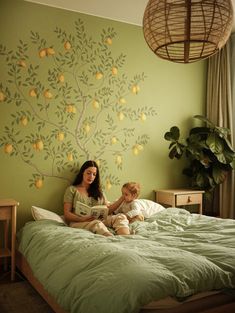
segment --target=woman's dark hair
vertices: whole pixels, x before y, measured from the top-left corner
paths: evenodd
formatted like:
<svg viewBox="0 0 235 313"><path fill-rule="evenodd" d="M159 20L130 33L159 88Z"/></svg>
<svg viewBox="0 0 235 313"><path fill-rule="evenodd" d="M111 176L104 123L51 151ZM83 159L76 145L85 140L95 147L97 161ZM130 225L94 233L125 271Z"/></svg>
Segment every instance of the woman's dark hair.
<svg viewBox="0 0 235 313"><path fill-rule="evenodd" d="M73 183L73 186L76 186L82 183L83 179L83 174L86 169L90 167L96 167L97 170L95 179L94 180L87 191L88 191L88 195L89 197L93 197L94 199L98 200L98 198L102 198L103 196L103 195L100 182L100 177L99 170L98 166L96 162L91 160L88 160L82 165Z"/></svg>

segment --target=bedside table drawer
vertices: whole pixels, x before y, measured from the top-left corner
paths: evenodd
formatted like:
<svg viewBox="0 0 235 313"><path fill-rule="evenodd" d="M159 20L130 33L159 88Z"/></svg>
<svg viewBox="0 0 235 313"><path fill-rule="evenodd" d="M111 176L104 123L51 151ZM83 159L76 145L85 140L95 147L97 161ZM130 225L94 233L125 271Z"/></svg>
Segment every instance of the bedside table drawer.
<svg viewBox="0 0 235 313"><path fill-rule="evenodd" d="M2 207L0 211L0 220L7 220L11 219L11 210L9 210L9 207Z"/></svg>
<svg viewBox="0 0 235 313"><path fill-rule="evenodd" d="M176 198L176 205L180 206L182 205L197 204L201 202L202 200L202 194L192 194L188 195L177 195Z"/></svg>
<svg viewBox="0 0 235 313"><path fill-rule="evenodd" d="M203 194L206 192L202 190L182 189L166 189L164 190L156 190L156 202L160 203L160 204L172 207L183 206L198 205L198 213L202 215L202 210Z"/></svg>

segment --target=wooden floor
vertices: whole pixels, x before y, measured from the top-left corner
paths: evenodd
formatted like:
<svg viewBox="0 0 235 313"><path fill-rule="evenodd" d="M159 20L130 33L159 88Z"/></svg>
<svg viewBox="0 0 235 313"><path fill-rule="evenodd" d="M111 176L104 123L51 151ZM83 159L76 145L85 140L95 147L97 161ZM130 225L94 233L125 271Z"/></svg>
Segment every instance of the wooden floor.
<svg viewBox="0 0 235 313"><path fill-rule="evenodd" d="M3 268L3 266L0 266L0 284L12 283L11 278L11 273L10 269L7 269L6 272ZM14 282L17 282L26 280L24 276L18 271L16 271L15 278Z"/></svg>
<svg viewBox="0 0 235 313"><path fill-rule="evenodd" d="M8 268L6 272L1 265L0 268L0 313L33 313L55 313L51 308L46 302L31 285L26 279L18 270L16 271L15 280L11 282L11 273Z"/></svg>

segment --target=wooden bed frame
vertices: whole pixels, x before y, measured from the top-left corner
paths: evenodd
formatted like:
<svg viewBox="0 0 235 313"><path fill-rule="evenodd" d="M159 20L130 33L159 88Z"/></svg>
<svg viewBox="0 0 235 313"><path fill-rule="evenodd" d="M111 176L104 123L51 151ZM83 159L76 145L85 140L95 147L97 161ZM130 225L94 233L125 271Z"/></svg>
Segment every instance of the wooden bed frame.
<svg viewBox="0 0 235 313"><path fill-rule="evenodd" d="M197 300L193 300L188 302L181 303L177 306L170 308L163 308L159 309L153 308L145 308L141 309L139 313L202 313L227 313L235 311L235 296L230 295L226 294L219 293L201 298ZM35 278L31 269L27 261L21 253L17 249L16 254L16 266L29 282L56 313L69 313L59 306L53 297L46 291L41 283Z"/></svg>

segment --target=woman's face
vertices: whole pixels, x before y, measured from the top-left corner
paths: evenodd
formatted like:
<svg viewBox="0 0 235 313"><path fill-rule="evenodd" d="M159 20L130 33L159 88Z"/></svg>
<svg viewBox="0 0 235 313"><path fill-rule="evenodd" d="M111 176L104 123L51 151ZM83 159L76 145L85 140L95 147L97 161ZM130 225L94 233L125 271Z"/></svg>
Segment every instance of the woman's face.
<svg viewBox="0 0 235 313"><path fill-rule="evenodd" d="M97 168L95 167L89 167L86 169L85 170L83 174L83 183L87 184L88 185L92 184L96 177L97 173Z"/></svg>
<svg viewBox="0 0 235 313"><path fill-rule="evenodd" d="M122 194L124 198L125 202L130 202L132 201L137 197L131 193L127 188L123 187L122 190Z"/></svg>

